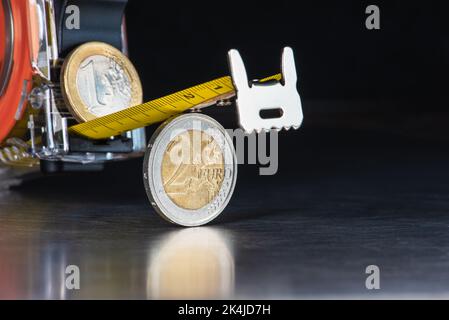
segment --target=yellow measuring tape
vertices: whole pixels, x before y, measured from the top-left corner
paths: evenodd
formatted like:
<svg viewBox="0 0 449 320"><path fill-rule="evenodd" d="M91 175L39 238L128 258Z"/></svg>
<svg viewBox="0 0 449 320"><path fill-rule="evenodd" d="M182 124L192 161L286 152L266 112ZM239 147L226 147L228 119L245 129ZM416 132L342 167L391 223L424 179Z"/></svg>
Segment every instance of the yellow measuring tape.
<svg viewBox="0 0 449 320"><path fill-rule="evenodd" d="M170 95L105 116L81 124L75 125L69 128L70 133L97 140L119 135L124 132L143 127L163 121L174 115L179 114L189 109L203 107L214 104L220 100L230 98L235 95L235 89L232 83L231 77L227 76L199 85L178 92ZM0 148L0 163L6 164L10 166L25 167L32 167L39 164L39 160L27 153L27 147L20 145L14 145ZM272 80L281 80L281 74L277 74L263 79L259 82L266 82Z"/></svg>
<svg viewBox="0 0 449 320"><path fill-rule="evenodd" d="M174 93L151 101L143 104L131 107L121 111L70 127L68 132L92 139L104 139L121 134L124 132L143 127L163 121L174 115L181 113L189 109L213 104L222 99L232 97L235 93L235 89L232 83L231 77L227 76ZM281 75L278 74L259 81L263 82L281 79Z"/></svg>

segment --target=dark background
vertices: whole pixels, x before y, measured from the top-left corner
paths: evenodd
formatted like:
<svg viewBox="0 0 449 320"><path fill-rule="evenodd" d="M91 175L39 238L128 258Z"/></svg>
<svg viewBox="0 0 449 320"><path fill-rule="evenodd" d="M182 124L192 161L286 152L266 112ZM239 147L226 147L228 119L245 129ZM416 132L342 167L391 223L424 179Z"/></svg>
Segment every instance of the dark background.
<svg viewBox="0 0 449 320"><path fill-rule="evenodd" d="M385 131L420 139L445 140L449 133L446 129L449 118L447 114L447 76L449 69L449 30L445 17L448 6L442 1L280 1L230 1L214 3L202 2L162 2L130 0L128 7L128 33L131 59L136 64L143 82L146 100L229 74L226 53L230 48L240 49L251 78L258 78L278 72L280 67L280 53L283 46L291 46L295 52L299 77L299 90L302 98L305 117L304 128L321 127L356 128L363 131ZM371 4L379 5L381 15L381 30L367 30L365 8ZM234 113L228 111L221 121L227 124L224 119L235 119Z"/></svg>
<svg viewBox="0 0 449 320"><path fill-rule="evenodd" d="M208 80L228 73L226 58L227 49L236 48L241 50L250 73L256 78L279 71L279 54L283 46L289 45L295 49L300 79L300 91L304 99L392 99L443 98L447 92L447 74L449 63L449 36L446 18L447 8L443 1L289 1L283 0L266 2L258 1L231 1L212 3L186 1L173 3L168 1L146 1L130 0L128 8L128 33L132 59L139 68L148 96L154 96L193 84ZM365 26L365 8L371 4L379 5L381 13L381 30L367 30Z"/></svg>

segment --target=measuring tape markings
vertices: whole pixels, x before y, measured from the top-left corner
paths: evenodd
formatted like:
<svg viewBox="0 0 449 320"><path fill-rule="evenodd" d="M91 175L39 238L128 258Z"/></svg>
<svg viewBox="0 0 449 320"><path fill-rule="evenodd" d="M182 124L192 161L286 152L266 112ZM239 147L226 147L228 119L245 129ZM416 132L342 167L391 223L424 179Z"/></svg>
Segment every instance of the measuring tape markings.
<svg viewBox="0 0 449 320"><path fill-rule="evenodd" d="M131 107L121 111L70 127L68 132L92 139L104 139L118 135L124 132L143 127L166 120L172 116L183 112L189 109L211 102L216 102L222 97L229 96L235 92L231 77L227 76L204 83L151 101L143 104ZM273 76L262 79L260 82L266 82L272 80L280 80L282 75L278 74Z"/></svg>
<svg viewBox="0 0 449 320"><path fill-rule="evenodd" d="M161 122L174 115L182 112L220 96L234 91L230 77L225 77L200 85L139 105L84 123L70 127L70 132L93 139L103 139L120 134L124 132L156 123Z"/></svg>

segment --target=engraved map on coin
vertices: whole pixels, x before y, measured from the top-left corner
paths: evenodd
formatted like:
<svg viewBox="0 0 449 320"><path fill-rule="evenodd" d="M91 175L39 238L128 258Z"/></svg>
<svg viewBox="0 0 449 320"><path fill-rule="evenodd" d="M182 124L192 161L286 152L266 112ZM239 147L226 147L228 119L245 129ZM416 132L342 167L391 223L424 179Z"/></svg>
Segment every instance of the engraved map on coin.
<svg viewBox="0 0 449 320"><path fill-rule="evenodd" d="M96 116L103 116L129 107L131 100L131 84L129 78L121 66L115 61L108 57L100 55L94 55L85 59L81 64L77 74L77 88L83 102L88 107L88 111Z"/></svg>
<svg viewBox="0 0 449 320"><path fill-rule="evenodd" d="M196 130L189 130L175 137L168 145L163 157L161 166L163 186L169 198L178 206L184 209L191 210L196 210L202 208L210 203L216 197L220 190L224 179L224 159L222 151L218 143L210 136L207 133Z"/></svg>

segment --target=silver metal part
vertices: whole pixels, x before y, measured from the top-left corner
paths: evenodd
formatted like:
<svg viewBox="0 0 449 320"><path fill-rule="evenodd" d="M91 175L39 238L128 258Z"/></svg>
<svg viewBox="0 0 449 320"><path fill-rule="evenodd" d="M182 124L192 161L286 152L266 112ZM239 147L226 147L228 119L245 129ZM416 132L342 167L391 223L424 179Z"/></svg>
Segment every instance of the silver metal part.
<svg viewBox="0 0 449 320"><path fill-rule="evenodd" d="M45 97L44 103L46 130L45 129L46 135L46 148L50 153L55 152L55 133L53 119L53 112L52 107L53 107L52 103L50 87L46 86L43 88Z"/></svg>
<svg viewBox="0 0 449 320"><path fill-rule="evenodd" d="M30 151L33 156L35 155L36 151L36 137L35 128L34 115L31 114L29 117L28 124L27 122L27 127L30 133Z"/></svg>
<svg viewBox="0 0 449 320"><path fill-rule="evenodd" d="M61 121L61 129L62 141L63 149L62 147L63 154L65 154L69 153L70 149L69 142L69 136L68 129L67 118L62 118Z"/></svg>
<svg viewBox="0 0 449 320"><path fill-rule="evenodd" d="M46 0L46 14L48 18L47 21L47 39L49 58L54 64L59 58L57 42L56 20L54 7L53 0Z"/></svg>
<svg viewBox="0 0 449 320"><path fill-rule="evenodd" d="M145 153L147 141L146 140L146 133L145 128L140 128L134 130L130 132L131 134L131 138L133 141L133 151L136 152L141 153Z"/></svg>
<svg viewBox="0 0 449 320"><path fill-rule="evenodd" d="M42 87L40 86L32 89L29 95L28 100L30 104L31 107L36 110L39 110L43 108L45 99L45 93Z"/></svg>
<svg viewBox="0 0 449 320"><path fill-rule="evenodd" d="M163 123L152 136L144 161L144 180L146 191L151 203L157 212L165 219L175 224L190 227L204 225L218 217L228 204L232 196L237 178L237 160L232 140L225 130L217 121L203 114L190 113L177 116ZM223 180L215 197L201 209L190 210L182 207L175 203L166 191L162 175L162 162L168 147L173 143L174 139L190 131L198 131L207 133L217 144L223 157ZM203 176L202 165L194 162L190 163L181 163L178 170L181 185L175 185L188 194L188 189L197 187L194 181ZM197 176L184 175L185 170L181 170L181 166L186 170L193 166L194 170L198 170ZM175 184L176 177L169 180ZM189 154L191 150L183 150Z"/></svg>
<svg viewBox="0 0 449 320"><path fill-rule="evenodd" d="M232 99L224 99L226 100L221 100L217 101L217 104L215 104L219 107L227 107L232 105L234 103L230 100Z"/></svg>
<svg viewBox="0 0 449 320"><path fill-rule="evenodd" d="M265 83L261 83L257 81L249 82L245 66L241 57L238 51L234 49L229 51L228 56L233 82L237 92L237 97L236 101L240 125L247 133L266 131L273 129L279 130L292 128L297 129L301 126L303 119L302 106L300 96L297 90L297 77L293 51L290 47L285 47L282 56L282 80Z"/></svg>
<svg viewBox="0 0 449 320"><path fill-rule="evenodd" d="M31 42L31 62L34 70L38 74L45 80L50 81L51 79L50 63L53 57L54 51L50 46L49 35L49 31L47 25L47 21L55 21L54 16L51 16L51 13L47 11L47 0L31 0L29 5L35 7L37 25L38 43L38 48L33 48L33 42ZM37 56L33 55L37 52Z"/></svg>
<svg viewBox="0 0 449 320"><path fill-rule="evenodd" d="M128 47L128 41L126 23L126 17L127 16L123 15L121 27L121 35L122 49L122 53L124 53L127 57L129 52Z"/></svg>
<svg viewBox="0 0 449 320"><path fill-rule="evenodd" d="M133 144L133 150L128 153L96 152L71 152L68 128L68 121L74 118L63 113L57 108L55 100L55 89L51 86L44 85L40 87L39 91L44 93L43 108L44 113L43 121L37 121L33 115L30 115L28 126L30 133L30 149L36 158L41 160L58 161L63 161L73 163L87 164L92 163L102 163L108 161L115 161L138 157L143 155L145 148L145 135L137 130L130 133ZM39 135L45 137L43 143L37 143Z"/></svg>
<svg viewBox="0 0 449 320"><path fill-rule="evenodd" d="M28 96L27 91L28 84L28 80L24 80L22 85L21 98L18 105L16 111L15 118L18 122L21 119Z"/></svg>

